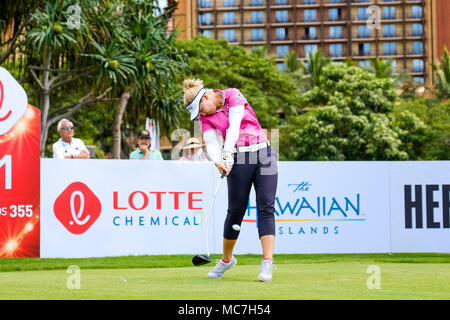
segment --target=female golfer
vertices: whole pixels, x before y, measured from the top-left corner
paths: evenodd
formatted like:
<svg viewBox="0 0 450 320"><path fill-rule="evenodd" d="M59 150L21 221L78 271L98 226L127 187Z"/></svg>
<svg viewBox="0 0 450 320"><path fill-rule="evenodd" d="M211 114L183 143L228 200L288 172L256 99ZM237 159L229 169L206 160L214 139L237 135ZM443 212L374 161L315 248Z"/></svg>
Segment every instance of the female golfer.
<svg viewBox="0 0 450 320"><path fill-rule="evenodd" d="M260 281L272 281L273 256L275 236L274 204L277 185L278 175L276 154L272 150L253 110L245 98L238 89L215 90L204 88L202 80L194 79L188 79L183 82L184 96L184 102L190 112L192 121L198 117L208 153L221 174L226 171L228 190L228 210L224 225L223 240L223 257L208 274L208 278L221 278L226 271L238 262L233 255L233 249L239 234L240 227L248 204L250 190L253 183L256 194L257 210L257 224L259 236L262 245L263 257L258 277ZM216 132L222 136L224 140L223 149L220 144Z"/></svg>

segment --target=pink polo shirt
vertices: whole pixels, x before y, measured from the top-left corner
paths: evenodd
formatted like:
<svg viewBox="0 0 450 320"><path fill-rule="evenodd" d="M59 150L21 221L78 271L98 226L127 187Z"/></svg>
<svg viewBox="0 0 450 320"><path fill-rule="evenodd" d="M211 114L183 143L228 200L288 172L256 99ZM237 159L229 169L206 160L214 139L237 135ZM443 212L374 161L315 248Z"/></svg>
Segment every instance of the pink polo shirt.
<svg viewBox="0 0 450 320"><path fill-rule="evenodd" d="M225 98L223 111L220 110L213 115L205 116L199 115L199 119L202 131L203 132L213 129L217 129L225 141L226 139L226 131L229 126L229 109L236 106L244 105L245 111L240 127L239 137L235 146L242 146L255 144L268 140L259 123L256 115L244 96L240 93L239 89L231 88L223 90L214 90L214 92L220 92L224 94Z"/></svg>

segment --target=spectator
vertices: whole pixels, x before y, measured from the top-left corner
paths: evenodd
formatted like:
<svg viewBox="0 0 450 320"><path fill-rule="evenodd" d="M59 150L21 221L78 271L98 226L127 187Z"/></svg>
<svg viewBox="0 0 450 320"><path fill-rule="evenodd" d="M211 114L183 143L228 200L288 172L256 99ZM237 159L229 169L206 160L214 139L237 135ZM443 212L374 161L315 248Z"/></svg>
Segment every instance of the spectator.
<svg viewBox="0 0 450 320"><path fill-rule="evenodd" d="M111 152L109 152L105 154L105 159L113 159L113 156Z"/></svg>
<svg viewBox="0 0 450 320"><path fill-rule="evenodd" d="M66 119L63 119L58 122L57 129L61 137L57 142L53 144L53 158L62 159L69 159L79 158L90 159L90 154L82 140L75 138L73 138L74 134L74 128L73 123Z"/></svg>
<svg viewBox="0 0 450 320"><path fill-rule="evenodd" d="M208 161L208 160L203 149L203 147L198 140L199 139L193 138L191 138L186 141L186 146L182 149L184 150L188 150L189 154L180 158L180 160L195 161Z"/></svg>
<svg viewBox="0 0 450 320"><path fill-rule="evenodd" d="M154 150L150 148L151 142L150 134L148 130L142 130L138 132L137 141L137 147L130 155L130 160L164 160L159 150Z"/></svg>

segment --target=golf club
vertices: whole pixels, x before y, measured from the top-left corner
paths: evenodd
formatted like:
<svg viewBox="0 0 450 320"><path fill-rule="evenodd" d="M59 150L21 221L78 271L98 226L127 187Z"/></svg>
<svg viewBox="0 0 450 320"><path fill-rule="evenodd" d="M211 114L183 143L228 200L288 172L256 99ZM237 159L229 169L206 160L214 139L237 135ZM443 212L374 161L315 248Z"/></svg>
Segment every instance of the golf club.
<svg viewBox="0 0 450 320"><path fill-rule="evenodd" d="M207 255L197 255L192 258L192 263L196 266L198 266L206 264L210 262L211 262L210 254L209 249L209 230L210 222L213 211L215 201L217 193L221 184L226 173L227 172L223 172L220 178L216 188L210 208L208 218L207 226L206 239L206 243Z"/></svg>

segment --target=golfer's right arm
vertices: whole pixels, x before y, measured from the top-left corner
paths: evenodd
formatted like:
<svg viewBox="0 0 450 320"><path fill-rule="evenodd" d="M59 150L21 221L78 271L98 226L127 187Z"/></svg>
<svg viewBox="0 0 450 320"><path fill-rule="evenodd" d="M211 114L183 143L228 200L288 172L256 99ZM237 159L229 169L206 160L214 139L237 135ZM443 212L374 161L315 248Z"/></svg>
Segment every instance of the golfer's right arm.
<svg viewBox="0 0 450 320"><path fill-rule="evenodd" d="M208 154L213 162L219 170L220 172L221 173L226 170L226 168L223 164L221 160L221 147L218 140L215 130L211 129L204 132L203 135L206 146L206 147Z"/></svg>

